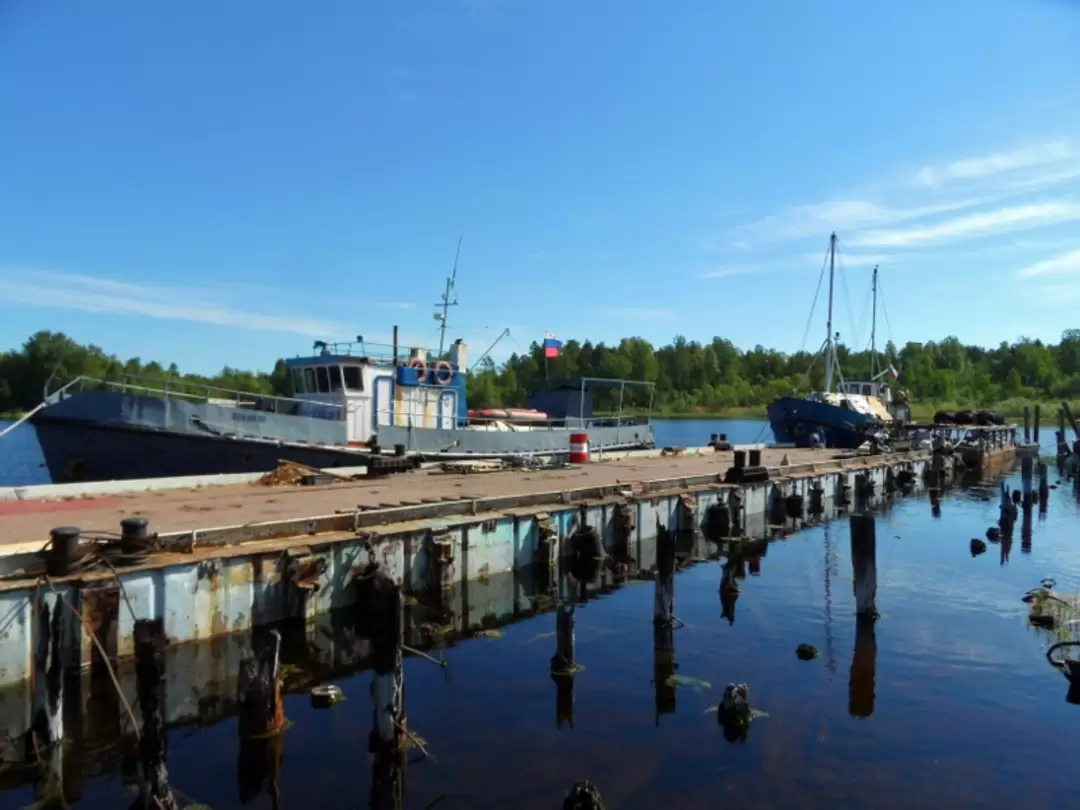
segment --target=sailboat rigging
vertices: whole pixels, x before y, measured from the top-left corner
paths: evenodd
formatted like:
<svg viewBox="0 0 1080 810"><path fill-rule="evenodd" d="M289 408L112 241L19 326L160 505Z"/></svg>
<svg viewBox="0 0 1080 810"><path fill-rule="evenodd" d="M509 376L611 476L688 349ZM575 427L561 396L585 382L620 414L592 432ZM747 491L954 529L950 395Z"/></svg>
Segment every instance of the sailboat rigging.
<svg viewBox="0 0 1080 810"><path fill-rule="evenodd" d="M836 335L833 330L833 314L837 237L835 232L830 235L829 252L829 279L825 350L825 377L823 390L800 396L779 397L766 408L776 442L805 446L824 446L842 449L856 449L894 421L899 403L895 401L890 383L881 379L887 375L894 379L898 376L891 363L885 370L875 373L876 337L872 334L870 380L845 382L837 354ZM874 308L872 333L876 332L877 279L878 267L873 274ZM839 378L834 392L833 377Z"/></svg>

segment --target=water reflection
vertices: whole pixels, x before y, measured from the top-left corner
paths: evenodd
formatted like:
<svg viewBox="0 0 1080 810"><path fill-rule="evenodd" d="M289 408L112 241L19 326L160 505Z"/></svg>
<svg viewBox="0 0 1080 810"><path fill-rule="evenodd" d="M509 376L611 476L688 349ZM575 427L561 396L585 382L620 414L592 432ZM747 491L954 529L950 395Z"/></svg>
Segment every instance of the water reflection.
<svg viewBox="0 0 1080 810"><path fill-rule="evenodd" d="M1045 804L1070 796L1067 774L1028 770L1025 739L1049 733L1062 741L1062 757L1080 757L1080 744L1069 734L1078 697L1042 659L1051 634L1030 632L1019 596L1030 586L1031 566L1008 565L1013 535L1001 531L999 566L989 554L972 560L967 543L999 520L999 487L976 484L944 499L942 516L931 522L923 497L875 497L878 622L856 615L849 519L819 523L807 508L807 528L773 544L692 528L641 541L616 538L602 556L588 554L588 539L568 558L479 582L401 595L400 610L344 610L305 624L280 625L279 673L290 728L265 738L238 734L243 704L237 689L244 653L265 646L259 634L167 648L160 716L168 736L168 775L174 787L213 807L426 807L556 808L574 780L590 778L611 807L715 807L717 774L750 805L813 808L865 804L918 807L944 795L956 807L995 807L1034 794ZM114 687L96 674L64 679L62 783L66 802L85 808L127 806L148 775L144 756ZM1072 498L1060 498L1030 527L1030 560L1068 592L1080 592L1080 557L1072 541L1078 512ZM737 736L711 716L727 684L748 684L754 708L766 709L736 753L720 741ZM14 765L6 749L0 776L2 806L21 807L43 794L40 770ZM0 694L0 724L17 735L27 725L33 694ZM314 684L339 683L348 699L330 710L314 710L308 694ZM122 666L119 676L126 697L141 719L135 671ZM823 647L821 660L799 661L792 652L800 641ZM823 519L838 514L835 506L823 504ZM848 671L836 678L837 657Z"/></svg>

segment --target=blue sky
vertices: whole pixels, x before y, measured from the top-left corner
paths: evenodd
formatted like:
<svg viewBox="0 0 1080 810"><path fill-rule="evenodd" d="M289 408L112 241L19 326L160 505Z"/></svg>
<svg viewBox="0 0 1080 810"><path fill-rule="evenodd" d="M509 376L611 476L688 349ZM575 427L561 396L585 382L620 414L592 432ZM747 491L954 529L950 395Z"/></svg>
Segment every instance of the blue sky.
<svg viewBox="0 0 1080 810"><path fill-rule="evenodd" d="M467 338L476 357L506 326L512 331L496 353L502 356L544 335L612 340L635 333L661 344L675 335L799 349L831 229L841 237L843 271L836 291L836 326L850 344L866 345L870 267L879 262L885 308L880 339L927 340L949 335L988 345L1026 335L1052 340L1080 323L1080 4L1059 0L840 1L604 0L327 0L305 5L291 0L47 2L7 0L0 12L0 345L13 347L38 328L60 330L116 353L177 362L186 370L268 366L278 356L306 352L315 338L386 340L396 322L409 343L430 343L436 326L431 314L463 236L453 333ZM825 333L820 305L806 348L817 348Z"/></svg>

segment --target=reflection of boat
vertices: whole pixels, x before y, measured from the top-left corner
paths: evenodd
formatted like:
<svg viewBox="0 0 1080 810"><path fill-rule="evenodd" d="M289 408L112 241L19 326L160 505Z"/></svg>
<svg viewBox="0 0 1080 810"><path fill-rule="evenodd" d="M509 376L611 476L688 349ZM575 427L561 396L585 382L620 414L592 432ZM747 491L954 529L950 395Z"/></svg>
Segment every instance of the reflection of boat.
<svg viewBox="0 0 1080 810"><path fill-rule="evenodd" d="M592 392L597 386L622 388L634 382L588 379L532 395L526 409L500 409L500 416L471 415L466 402L466 344L458 339L444 354L445 314L454 286L451 278L444 295L440 349L432 357L421 347L399 353L397 345L378 347L362 340L338 345L316 340L313 355L287 360L293 391L292 397L263 396L179 382L141 379L95 380L80 378L47 397L48 404L32 417L53 482L93 481L269 471L283 459L319 468L363 466L386 473L410 468L415 457L439 459L550 457L569 453L571 432L585 432L594 449L617 450L652 447L654 438L648 418L594 418Z"/></svg>
<svg viewBox="0 0 1080 810"><path fill-rule="evenodd" d="M895 380L899 374L891 364L875 375L876 351L871 343L871 379L864 381L844 381L836 355L836 346L832 323L833 292L835 269L836 233L830 236L828 319L825 346L825 390L800 396L779 397L767 407L767 414L776 442L807 446L821 445L844 449L855 449L906 412L907 406L900 396L894 401L892 387L885 377ZM872 332L876 330L877 268L874 272L874 326ZM833 388L834 371L839 380L835 392Z"/></svg>

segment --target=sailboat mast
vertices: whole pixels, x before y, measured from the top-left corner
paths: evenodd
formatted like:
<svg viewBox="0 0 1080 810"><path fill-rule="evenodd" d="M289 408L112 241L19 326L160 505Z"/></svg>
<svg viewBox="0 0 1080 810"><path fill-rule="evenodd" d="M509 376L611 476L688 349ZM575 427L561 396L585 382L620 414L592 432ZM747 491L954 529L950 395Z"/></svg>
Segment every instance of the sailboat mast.
<svg viewBox="0 0 1080 810"><path fill-rule="evenodd" d="M873 302L872 309L872 326L870 348L870 379L875 380L876 360L876 313L877 291L878 266L875 266L872 276L872 298Z"/></svg>
<svg viewBox="0 0 1080 810"><path fill-rule="evenodd" d="M447 280L441 303L443 311L435 316L441 321L439 350L436 358L441 359L444 351L447 322L448 308L457 304L455 293L456 274L462 239L460 235L455 257L452 274Z"/></svg>
<svg viewBox="0 0 1080 810"><path fill-rule="evenodd" d="M825 393L831 393L834 356L833 329L832 321L833 315L833 300L834 284L836 235L834 231L830 236L829 283L827 333L825 365Z"/></svg>

